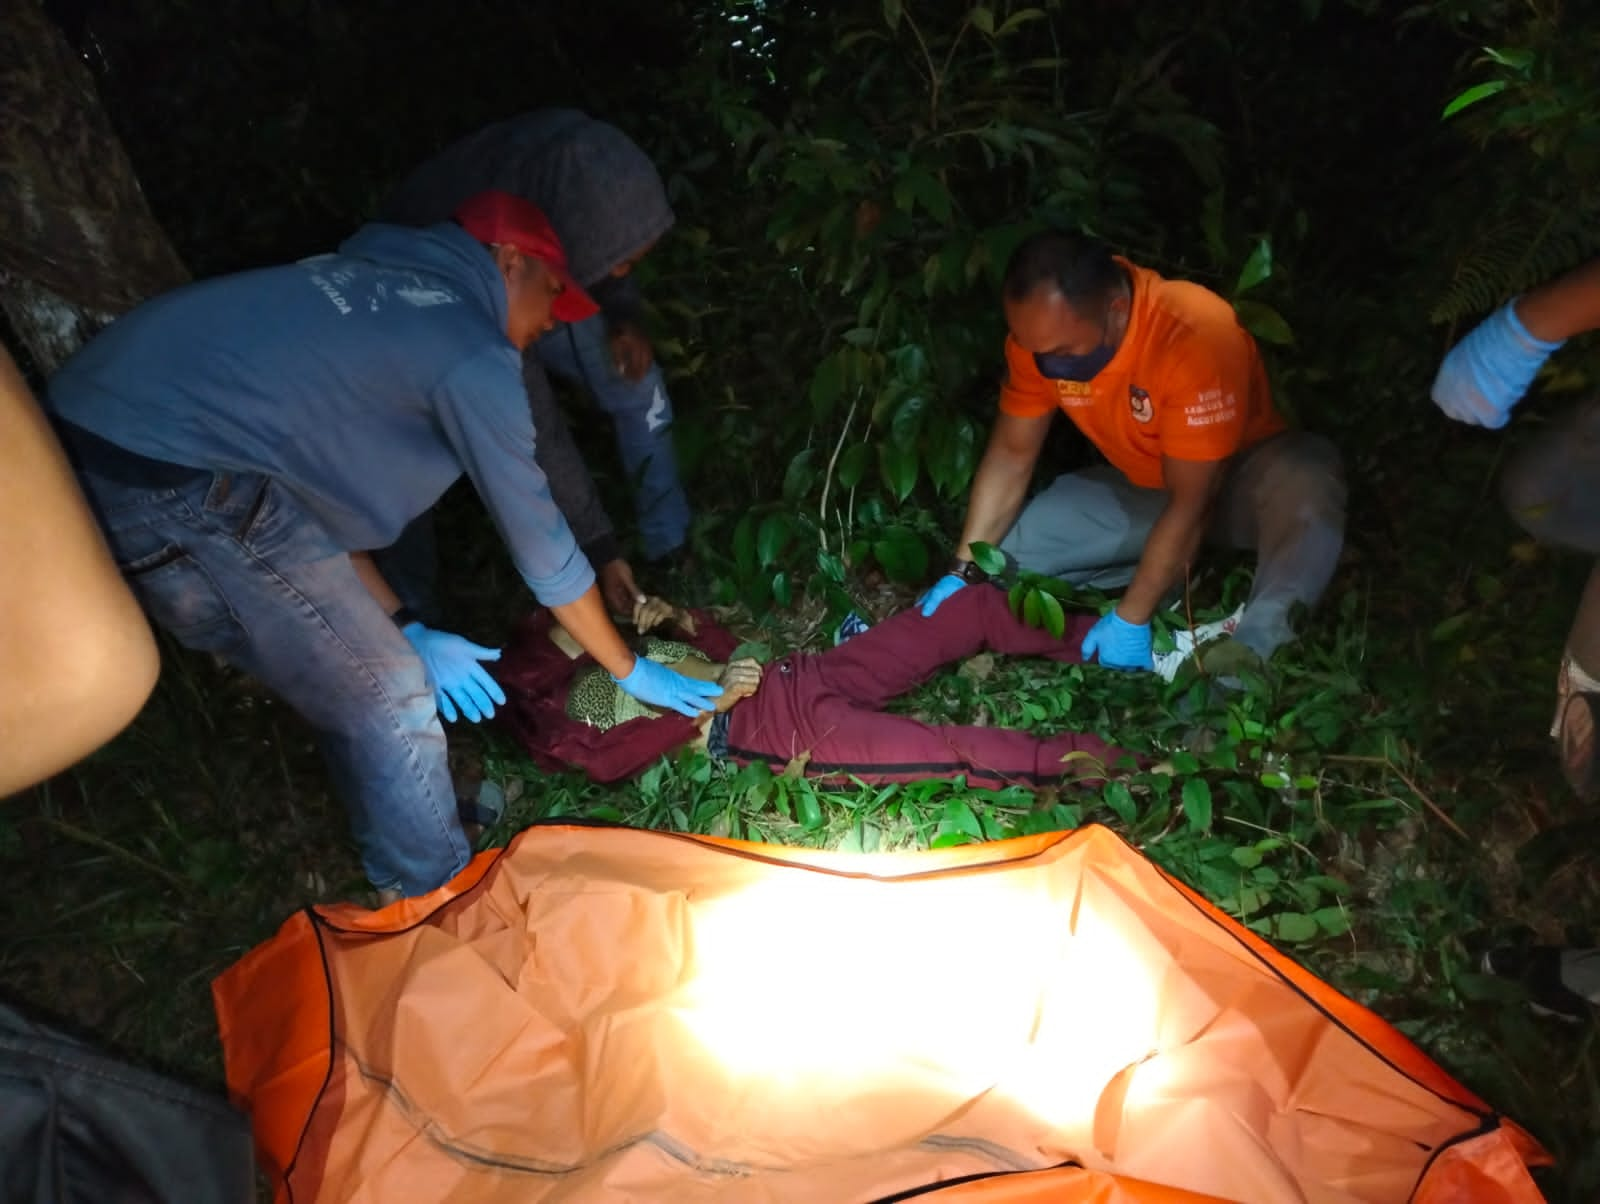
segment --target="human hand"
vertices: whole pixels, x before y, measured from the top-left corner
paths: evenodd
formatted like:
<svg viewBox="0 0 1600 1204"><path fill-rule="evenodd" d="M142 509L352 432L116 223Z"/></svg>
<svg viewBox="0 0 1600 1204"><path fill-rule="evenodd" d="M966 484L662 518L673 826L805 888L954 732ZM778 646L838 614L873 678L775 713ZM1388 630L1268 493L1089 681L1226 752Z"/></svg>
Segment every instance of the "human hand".
<svg viewBox="0 0 1600 1204"><path fill-rule="evenodd" d="M636 381L642 379L653 363L653 348L647 335L637 326L629 324L612 326L609 336L609 347L613 365L620 376L629 381Z"/></svg>
<svg viewBox="0 0 1600 1204"><path fill-rule="evenodd" d="M659 626L670 625L691 636L697 635L697 624L690 613L659 597L645 595L635 604L632 615L633 626L642 635Z"/></svg>
<svg viewBox="0 0 1600 1204"><path fill-rule="evenodd" d="M637 606L646 599L636 583L631 567L627 561L619 557L601 565L596 574L602 595L611 614L624 616L633 614Z"/></svg>
<svg viewBox="0 0 1600 1204"><path fill-rule="evenodd" d="M1128 671L1153 670L1152 637L1149 623L1133 624L1122 619L1113 609L1101 618L1084 637L1081 647L1081 655L1086 663L1098 658L1101 665L1115 669Z"/></svg>
<svg viewBox="0 0 1600 1204"><path fill-rule="evenodd" d="M955 573L947 573L939 579L917 599L923 617L931 617L942 603L955 592L966 585L966 581Z"/></svg>
<svg viewBox="0 0 1600 1204"><path fill-rule="evenodd" d="M1543 363L1562 343L1545 341L1532 335L1517 316L1513 302L1508 302L1482 321L1447 353L1432 384L1431 397L1443 412L1455 420L1494 429L1504 426L1511 410L1528 390Z"/></svg>
<svg viewBox="0 0 1600 1204"><path fill-rule="evenodd" d="M719 675L718 684L722 690L721 696L715 700L715 710L726 711L739 701L756 694L762 679L763 665L754 658L739 658L726 664Z"/></svg>
<svg viewBox="0 0 1600 1204"><path fill-rule="evenodd" d="M496 704L505 704L506 698L500 686L479 662L500 659L500 650L479 646L458 635L429 628L419 622L412 622L402 628L402 632L423 663L429 681L435 689L437 709L446 722L455 722L459 714L471 722L479 722L493 715Z"/></svg>
<svg viewBox="0 0 1600 1204"><path fill-rule="evenodd" d="M638 700L655 707L672 710L694 719L712 707L714 699L723 691L718 683L690 678L644 657L637 657L633 668L625 677L612 679L625 691Z"/></svg>

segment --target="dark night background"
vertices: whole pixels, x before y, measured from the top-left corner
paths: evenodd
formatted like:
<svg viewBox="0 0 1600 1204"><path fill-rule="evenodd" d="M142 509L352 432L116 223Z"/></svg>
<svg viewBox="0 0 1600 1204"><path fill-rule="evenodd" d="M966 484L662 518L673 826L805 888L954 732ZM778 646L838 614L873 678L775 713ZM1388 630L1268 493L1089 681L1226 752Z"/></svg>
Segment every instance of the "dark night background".
<svg viewBox="0 0 1600 1204"><path fill-rule="evenodd" d="M1283 409L1341 443L1351 479L1350 545L1333 591L1273 687L1202 771L1225 809L1285 839L1252 907L1240 886L1208 876L1209 851L1258 838L1253 826L1191 832L1115 798L1042 813L956 790L921 814L872 819L885 846L927 844L993 804L993 836L1076 820L1113 823L1179 876L1284 939L1283 914L1324 916L1319 938L1291 944L1313 969L1378 1011L1560 1155L1551 1198L1591 1201L1600 1189L1600 1061L1593 1030L1560 1031L1528 1019L1516 994L1477 972L1477 950L1498 939L1590 940L1600 926L1600 823L1564 792L1545 734L1560 648L1588 564L1530 544L1498 508L1494 474L1511 448L1600 372L1589 341L1575 340L1506 433L1450 424L1428 401L1428 382L1448 345L1500 301L1600 251L1600 22L1585 5L1501 0L1008 3L748 0L508 4L486 0L45 0L45 10L90 71L157 221L191 273L210 276L332 249L406 169L459 135L531 107L572 104L623 128L654 157L679 221L641 269L696 516L693 563L662 583L695 603L722 603L749 637L777 648L816 640L847 605L883 610L907 599L946 553L990 419L1001 362L998 269L1031 222L1084 224L1135 260L1229 295L1264 347ZM0 966L18 994L70 1018L132 1057L211 1083L219 1078L204 984L297 905L360 887L337 807L297 719L209 664L170 648L163 685L136 727L94 760L0 812L0 860L15 883ZM465 738L514 803L498 841L530 819L573 813L801 843L864 841L860 805L819 790L820 821L779 814L768 793L686 762L614 792L536 773L491 734ZM1043 719L1026 709L1054 687L1002 671L977 690L964 677L927 688L919 711L1035 724L1072 715L1109 731L1171 731L1174 705L1127 682L1084 681ZM489 640L529 604L473 497L448 497L449 600L462 630ZM570 411L619 521L630 513L599 416L575 397ZM1259 781L1265 755L1286 755L1319 785L1292 805ZM1241 587L1227 560L1199 586L1202 606L1223 606ZM1056 471L1089 453L1058 431L1046 467ZM1453 97L1490 80L1505 88L1443 119ZM1336 877L1345 893L1309 899L1295 880ZM1240 273L1266 249L1271 274L1241 290Z"/></svg>

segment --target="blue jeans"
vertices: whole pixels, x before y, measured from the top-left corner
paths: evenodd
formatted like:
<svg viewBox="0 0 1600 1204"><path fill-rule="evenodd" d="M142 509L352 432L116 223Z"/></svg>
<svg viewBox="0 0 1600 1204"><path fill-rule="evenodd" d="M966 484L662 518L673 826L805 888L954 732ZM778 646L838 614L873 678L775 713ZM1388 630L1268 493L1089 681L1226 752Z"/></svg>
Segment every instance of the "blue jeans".
<svg viewBox="0 0 1600 1204"><path fill-rule="evenodd" d="M263 682L316 728L373 886L415 896L443 884L465 866L470 854L459 822L442 729L425 669L408 642L360 582L348 557L286 488L262 475L180 470L187 478L151 481L90 456L79 456L79 478L99 517L119 566L152 619L190 649L213 653Z"/></svg>
<svg viewBox="0 0 1600 1204"><path fill-rule="evenodd" d="M654 363L640 381L630 381L618 374L610 351L608 329L603 315L596 315L580 323L559 325L536 343L537 358L551 372L584 388L614 421L619 452L634 494L643 548L647 558L661 557L677 549L685 540L691 512L680 480L672 436L673 410L659 365Z"/></svg>

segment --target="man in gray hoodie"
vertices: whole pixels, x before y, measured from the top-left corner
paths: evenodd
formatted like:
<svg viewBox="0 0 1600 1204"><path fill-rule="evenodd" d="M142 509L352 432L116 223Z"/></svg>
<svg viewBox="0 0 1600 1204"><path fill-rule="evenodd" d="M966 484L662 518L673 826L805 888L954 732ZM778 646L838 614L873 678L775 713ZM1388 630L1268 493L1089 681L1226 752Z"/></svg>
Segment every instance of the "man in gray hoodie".
<svg viewBox="0 0 1600 1204"><path fill-rule="evenodd" d="M414 170L383 204L379 216L384 221L423 226L446 218L463 199L486 188L502 190L532 202L548 216L566 250L573 277L600 305L600 313L585 320L561 323L534 344L524 358L524 378L539 439L538 455L553 495L598 573L615 612L628 613L637 592L608 518L557 407L547 370L583 387L613 419L623 467L634 487L642 545L647 559L667 557L684 545L690 514L672 446L672 406L642 321L642 299L629 271L674 223L658 171L639 147L617 128L572 109L543 109L493 124L452 144Z"/></svg>
<svg viewBox="0 0 1600 1204"><path fill-rule="evenodd" d="M49 383L47 406L122 572L149 614L185 646L219 655L273 689L318 731L372 883L384 900L431 891L461 870L470 854L457 813L440 718L481 720L506 698L480 662L500 656L412 614L371 559L464 474L476 488L528 587L632 696L689 716L721 691L634 656L605 613L594 575L532 455L535 439L521 380L521 351L557 319L582 320L596 308L569 276L561 248L543 215L518 197L491 192L472 197L450 221L423 229L366 225L332 255L195 283L151 300L111 325L69 360Z"/></svg>

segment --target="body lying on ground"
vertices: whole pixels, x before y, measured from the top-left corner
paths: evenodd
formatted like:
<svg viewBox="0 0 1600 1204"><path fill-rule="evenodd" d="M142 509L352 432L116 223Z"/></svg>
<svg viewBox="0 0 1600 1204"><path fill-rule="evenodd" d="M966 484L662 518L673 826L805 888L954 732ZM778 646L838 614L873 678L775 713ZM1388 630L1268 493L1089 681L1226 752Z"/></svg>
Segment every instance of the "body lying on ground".
<svg viewBox="0 0 1600 1204"><path fill-rule="evenodd" d="M673 746L701 739L713 757L739 764L764 763L779 771L800 760L808 776L851 777L874 783L963 776L976 786L1049 785L1066 779L1101 780L1128 752L1090 733L1064 732L1046 736L995 727L932 724L882 709L953 662L987 651L1080 664L1082 639L1095 617L1070 615L1061 638L1027 626L1010 613L1004 590L985 584L959 593L929 619L909 610L821 653L792 652L764 666L753 659L720 660L686 641L646 637L640 653L685 674L724 685L714 713L693 724L622 697L599 666L551 667L550 642L574 658L579 652L557 625L540 624L527 641L512 640L495 670L508 698L517 735L536 757L570 764L600 781L612 781L639 770ZM583 724L608 738L565 740L556 727ZM663 615L641 607L638 626L650 629ZM624 745L631 741L647 742L636 757Z"/></svg>

